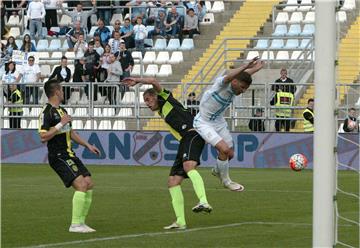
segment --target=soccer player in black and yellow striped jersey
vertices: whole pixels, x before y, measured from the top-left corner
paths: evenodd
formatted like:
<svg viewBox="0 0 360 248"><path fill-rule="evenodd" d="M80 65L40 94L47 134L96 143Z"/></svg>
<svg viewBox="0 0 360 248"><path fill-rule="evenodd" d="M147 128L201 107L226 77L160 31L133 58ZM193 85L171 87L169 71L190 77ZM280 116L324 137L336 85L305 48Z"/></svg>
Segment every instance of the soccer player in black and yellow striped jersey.
<svg viewBox="0 0 360 248"><path fill-rule="evenodd" d="M149 89L144 92L143 96L145 104L153 111L157 111L169 127L172 134L180 142L176 158L170 172L168 180L168 186L172 200L172 204L177 218L175 222L163 229L186 229L186 224L184 210L184 201L181 186L182 181L186 178L190 178L199 201L199 203L192 209L194 213L201 212L210 213L212 209L207 200L203 179L196 169L200 162L200 158L205 142L197 132L193 129L193 117L190 111L174 98L171 92L161 87L159 83L153 78L126 78L123 82L129 86L133 86L139 83L152 85L154 87Z"/></svg>
<svg viewBox="0 0 360 248"><path fill-rule="evenodd" d="M42 143L47 142L49 163L52 168L60 177L66 187L72 186L75 190L72 203L72 222L68 232L86 233L95 231L95 229L91 228L85 224L85 220L91 205L92 199L92 193L93 183L91 179L91 174L83 164L79 158L77 158L71 146L71 140L89 149L91 152L99 155L100 151L94 146L85 141L72 129L71 122L71 117L60 104L64 99L64 95L61 84L56 80L50 80L45 83L44 87L45 93L49 100L39 117L39 132Z"/></svg>

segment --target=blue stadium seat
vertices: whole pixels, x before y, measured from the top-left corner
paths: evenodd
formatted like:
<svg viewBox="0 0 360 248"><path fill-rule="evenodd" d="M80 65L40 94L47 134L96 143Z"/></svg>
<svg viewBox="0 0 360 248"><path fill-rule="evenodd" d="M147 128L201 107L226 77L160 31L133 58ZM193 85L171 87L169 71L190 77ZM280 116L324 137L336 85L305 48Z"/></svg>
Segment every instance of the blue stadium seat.
<svg viewBox="0 0 360 248"><path fill-rule="evenodd" d="M180 50L190 50L194 49L194 44L193 39L185 38L187 39L184 39L181 45Z"/></svg>
<svg viewBox="0 0 360 248"><path fill-rule="evenodd" d="M37 51L47 51L49 46L48 40L46 39L40 39L37 44L36 47Z"/></svg>
<svg viewBox="0 0 360 248"><path fill-rule="evenodd" d="M49 47L50 52L51 51L55 51L60 50L61 46L61 40L59 39L55 39L51 40Z"/></svg>
<svg viewBox="0 0 360 248"><path fill-rule="evenodd" d="M167 39L157 39L155 43L154 49L157 50L165 50L167 45L166 40Z"/></svg>
<svg viewBox="0 0 360 248"><path fill-rule="evenodd" d="M288 36L298 36L301 32L301 26L298 24L292 24L289 29Z"/></svg>
<svg viewBox="0 0 360 248"><path fill-rule="evenodd" d="M281 49L284 45L284 41L281 39L274 39L271 44L270 48L275 49Z"/></svg>
<svg viewBox="0 0 360 248"><path fill-rule="evenodd" d="M257 42L256 46L254 47L257 49L267 49L269 45L269 40L267 39L259 39Z"/></svg>
<svg viewBox="0 0 360 248"><path fill-rule="evenodd" d="M170 40L166 49L169 50L178 50L180 47L180 40L178 39L170 39Z"/></svg>
<svg viewBox="0 0 360 248"><path fill-rule="evenodd" d="M272 36L285 36L287 33L287 26L282 24L281 25L277 25L274 32L273 32Z"/></svg>
<svg viewBox="0 0 360 248"><path fill-rule="evenodd" d="M289 41L288 39L284 48L288 49L292 49L297 48L299 47L299 43L298 39L289 39Z"/></svg>
<svg viewBox="0 0 360 248"><path fill-rule="evenodd" d="M300 34L303 36L309 36L314 34L315 32L315 25L313 24L305 24L303 30L304 31Z"/></svg>

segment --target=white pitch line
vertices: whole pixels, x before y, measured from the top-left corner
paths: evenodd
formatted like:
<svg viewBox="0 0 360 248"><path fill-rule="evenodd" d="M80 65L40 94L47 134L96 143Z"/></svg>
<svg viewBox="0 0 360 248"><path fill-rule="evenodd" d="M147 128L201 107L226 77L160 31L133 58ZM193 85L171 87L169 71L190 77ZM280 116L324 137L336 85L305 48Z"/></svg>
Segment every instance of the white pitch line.
<svg viewBox="0 0 360 248"><path fill-rule="evenodd" d="M241 223L236 223L221 225L204 227L194 228L184 230L172 231L157 232L147 233L131 234L115 236L99 238L88 239L84 240L78 240L58 243L40 244L40 245L20 247L18 248L39 248L52 247L72 245L90 243L104 241L124 239L142 237L146 236L151 237L163 235L179 234L199 231L219 229L223 228L236 227L244 225L280 225L303 226L313 226L309 223L303 223L281 222L239 222Z"/></svg>

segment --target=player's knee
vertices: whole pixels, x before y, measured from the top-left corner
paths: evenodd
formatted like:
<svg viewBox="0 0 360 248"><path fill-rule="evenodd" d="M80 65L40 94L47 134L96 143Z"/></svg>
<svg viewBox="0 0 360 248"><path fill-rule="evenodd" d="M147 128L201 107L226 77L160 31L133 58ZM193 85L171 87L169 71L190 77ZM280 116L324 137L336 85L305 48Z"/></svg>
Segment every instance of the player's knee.
<svg viewBox="0 0 360 248"><path fill-rule="evenodd" d="M85 192L88 190L88 185L87 183L84 179L82 180L77 181L74 185L73 183L74 188L78 191Z"/></svg>
<svg viewBox="0 0 360 248"><path fill-rule="evenodd" d="M90 190L94 188L94 184L92 180L91 180L87 182L87 190Z"/></svg>
<svg viewBox="0 0 360 248"><path fill-rule="evenodd" d="M234 152L232 148L228 147L224 147L224 148L220 150L220 154L223 155L220 157L225 157L229 159L230 159L234 156Z"/></svg>
<svg viewBox="0 0 360 248"><path fill-rule="evenodd" d="M183 167L186 173L187 173L191 170L195 169L197 165L197 162L196 161L188 160L190 161L186 161L183 163Z"/></svg>
<svg viewBox="0 0 360 248"><path fill-rule="evenodd" d="M173 177L169 177L168 180L168 188L174 187L178 185L180 185L181 182L180 182Z"/></svg>

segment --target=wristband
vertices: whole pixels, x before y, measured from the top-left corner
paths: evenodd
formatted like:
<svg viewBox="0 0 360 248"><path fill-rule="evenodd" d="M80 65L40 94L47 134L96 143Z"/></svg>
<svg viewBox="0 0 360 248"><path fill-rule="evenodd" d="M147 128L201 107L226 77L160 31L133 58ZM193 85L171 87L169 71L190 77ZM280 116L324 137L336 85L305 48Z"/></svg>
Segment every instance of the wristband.
<svg viewBox="0 0 360 248"><path fill-rule="evenodd" d="M55 129L57 129L59 131L63 126L63 125L60 121L57 125L56 123Z"/></svg>

